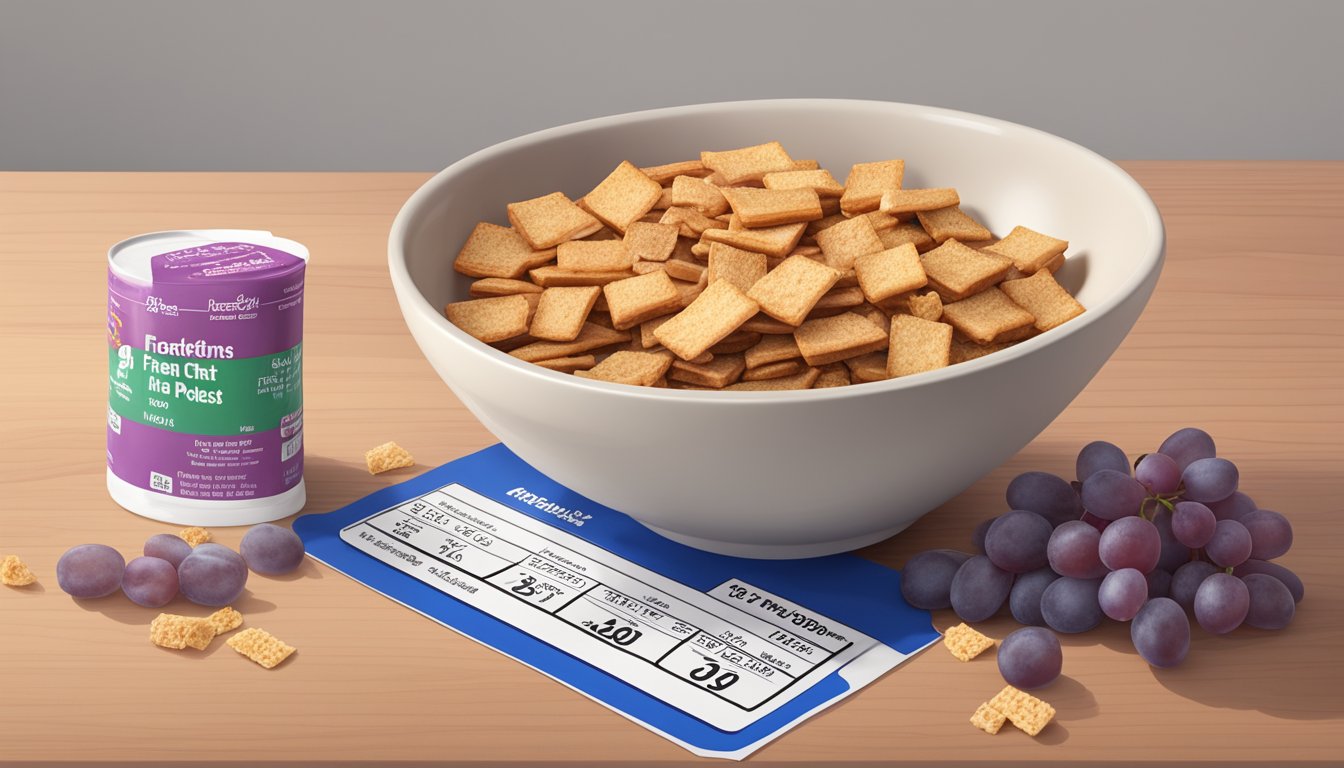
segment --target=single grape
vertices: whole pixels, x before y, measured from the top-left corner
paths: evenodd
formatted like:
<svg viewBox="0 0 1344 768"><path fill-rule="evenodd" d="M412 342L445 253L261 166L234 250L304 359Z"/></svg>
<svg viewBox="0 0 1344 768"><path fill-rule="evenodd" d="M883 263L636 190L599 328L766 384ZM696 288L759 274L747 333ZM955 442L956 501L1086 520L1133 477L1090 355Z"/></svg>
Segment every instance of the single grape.
<svg viewBox="0 0 1344 768"><path fill-rule="evenodd" d="M985 539L985 553L993 563L1004 570L1014 574L1027 572L1048 565L1047 545L1052 535L1053 527L1045 518L1033 512L1022 510L1013 510L999 517L988 529Z"/></svg>
<svg viewBox="0 0 1344 768"><path fill-rule="evenodd" d="M178 570L181 593L194 603L209 606L223 606L232 603L243 591L248 575L247 564L237 552L218 544L206 543L197 546L183 561Z"/></svg>
<svg viewBox="0 0 1344 768"><path fill-rule="evenodd" d="M1195 596L1199 587L1206 578L1219 570L1214 565L1202 560L1185 563L1173 573L1170 590L1170 597L1178 603L1183 609L1188 611L1193 610Z"/></svg>
<svg viewBox="0 0 1344 768"><path fill-rule="evenodd" d="M147 540L143 549L143 554L148 557L154 557L167 561L175 568L179 566L181 562L192 550L191 545L179 536L171 534L156 534Z"/></svg>
<svg viewBox="0 0 1344 768"><path fill-rule="evenodd" d="M1254 559L1249 559L1234 567L1233 574L1240 577L1256 573L1268 575L1278 579L1288 588L1295 602L1301 602L1304 595L1304 585L1300 578L1291 570L1276 563Z"/></svg>
<svg viewBox="0 0 1344 768"><path fill-rule="evenodd" d="M1252 545L1249 557L1260 560L1271 560L1285 554L1291 547L1293 536L1291 524L1282 514L1271 510L1258 509L1240 518L1240 522L1246 528L1251 538Z"/></svg>
<svg viewBox="0 0 1344 768"><path fill-rule="evenodd" d="M291 529L266 523L252 526L242 538L239 549L241 555L253 572L269 575L281 575L289 573L296 569L302 561L305 553L304 543Z"/></svg>
<svg viewBox="0 0 1344 768"><path fill-rule="evenodd" d="M979 555L967 560L961 565L953 579L950 589L950 602L955 613L966 622L977 622L985 620L996 614L1007 599L1013 583L1013 575L994 565L987 556Z"/></svg>
<svg viewBox="0 0 1344 768"><path fill-rule="evenodd" d="M1062 668L1062 649L1058 639L1050 630L1039 627L1026 627L1014 631L1004 638L997 652L998 667L1004 680L1011 685L1024 690L1038 689L1047 686L1060 676Z"/></svg>
<svg viewBox="0 0 1344 768"><path fill-rule="evenodd" d="M1235 464L1225 459L1217 458L1203 458L1195 461L1185 468L1182 473L1183 497L1188 500L1207 503L1221 500L1226 498L1236 491L1239 480L1239 474Z"/></svg>
<svg viewBox="0 0 1344 768"><path fill-rule="evenodd" d="M1138 515L1147 492L1138 481L1127 475L1111 469L1101 469L1083 481L1082 502L1087 512L1102 518L1113 521L1124 517Z"/></svg>
<svg viewBox="0 0 1344 768"><path fill-rule="evenodd" d="M1242 523L1232 520L1219 520L1216 524L1214 533L1204 548L1205 553L1212 562L1221 567L1235 567L1249 558L1252 548L1250 533Z"/></svg>
<svg viewBox="0 0 1344 768"><path fill-rule="evenodd" d="M1076 475L1078 480L1084 483L1094 474L1103 470L1111 470L1129 477L1130 472L1130 463L1123 450L1113 444L1103 441L1095 441L1086 445L1080 450L1076 462Z"/></svg>
<svg viewBox="0 0 1344 768"><path fill-rule="evenodd" d="M1145 575L1148 592L1148 599L1152 599L1158 597L1169 597L1173 576L1171 572L1159 567Z"/></svg>
<svg viewBox="0 0 1344 768"><path fill-rule="evenodd" d="M1118 621L1130 621L1148 600L1148 584L1144 574L1133 568L1124 568L1107 574L1103 579L1098 592L1098 602L1103 612L1109 617Z"/></svg>
<svg viewBox="0 0 1344 768"><path fill-rule="evenodd" d="M1157 566L1161 553L1161 537L1153 523L1138 517L1127 517L1113 522L1100 536L1098 550L1101 561L1110 569L1135 568L1141 573L1147 573Z"/></svg>
<svg viewBox="0 0 1344 768"><path fill-rule="evenodd" d="M1037 471L1029 471L1019 475L1010 482L1005 493L1009 509L1034 511L1055 526L1070 520L1077 520L1082 512L1082 506L1077 494L1068 482L1053 474Z"/></svg>
<svg viewBox="0 0 1344 768"><path fill-rule="evenodd" d="M1156 512L1151 519L1158 531L1161 545L1157 569L1174 572L1178 568L1191 559L1191 549L1180 542L1175 536L1172 526L1172 512L1161 506Z"/></svg>
<svg viewBox="0 0 1344 768"><path fill-rule="evenodd" d="M989 528L998 517L993 517L983 521L977 525L972 534L972 541L974 549L981 554L985 554L985 538Z"/></svg>
<svg viewBox="0 0 1344 768"><path fill-rule="evenodd" d="M1248 590L1249 598L1249 607L1244 623L1256 628L1273 630L1282 629L1290 623L1295 613L1295 605L1293 596L1287 587L1279 580L1267 574L1252 573L1241 578Z"/></svg>
<svg viewBox="0 0 1344 768"><path fill-rule="evenodd" d="M1217 572L1206 578L1200 585L1196 593L1194 603L1194 614L1201 627L1212 634L1226 634L1241 625L1248 613L1250 598L1247 586L1239 577L1223 572Z"/></svg>
<svg viewBox="0 0 1344 768"><path fill-rule="evenodd" d="M1184 428L1174 433L1165 440L1158 449L1160 453L1167 455L1173 459L1181 472L1195 460L1216 457L1216 448L1212 437L1205 431L1195 428Z"/></svg>
<svg viewBox="0 0 1344 768"><path fill-rule="evenodd" d="M1067 633L1078 633L1087 631L1099 625L1103 615L1097 598L1101 579L1079 579L1068 577L1061 577L1050 584L1041 595L1041 611L1047 625L1058 632Z"/></svg>
<svg viewBox="0 0 1344 768"><path fill-rule="evenodd" d="M1083 579L1101 578L1108 570L1100 560L1098 546L1102 533L1086 522L1080 520L1064 523L1054 530L1047 545L1047 556L1050 567L1060 575Z"/></svg>
<svg viewBox="0 0 1344 768"><path fill-rule="evenodd" d="M1175 504L1171 519L1172 530L1177 540L1183 545L1192 549L1203 548L1213 536L1217 520L1213 512L1206 505L1192 501L1180 501Z"/></svg>
<svg viewBox="0 0 1344 768"><path fill-rule="evenodd" d="M1171 667L1180 664L1188 653L1191 635L1189 622L1185 613L1174 600L1167 598L1156 598L1146 603L1131 622L1130 630L1132 643L1141 656L1151 665L1158 667Z"/></svg>
<svg viewBox="0 0 1344 768"><path fill-rule="evenodd" d="M1176 492L1179 487L1181 479L1181 469L1173 458L1159 452L1147 454L1138 464L1135 470L1135 478L1152 494L1168 495Z"/></svg>
<svg viewBox="0 0 1344 768"><path fill-rule="evenodd" d="M125 558L116 550L103 544L86 544L73 547L66 551L57 562L57 583L63 591L75 598L87 599L103 597L119 591L126 566Z"/></svg>
<svg viewBox="0 0 1344 768"><path fill-rule="evenodd" d="M1048 566L1019 575L1015 579L1008 599L1010 611L1015 620L1026 626L1045 626L1045 621L1041 611L1041 596L1047 587L1060 576Z"/></svg>
<svg viewBox="0 0 1344 768"><path fill-rule="evenodd" d="M901 592L907 603L911 606L925 610L939 610L951 607L950 592L952 580L962 563L970 558L971 554L949 550L930 550L916 554L907 562L901 574Z"/></svg>
<svg viewBox="0 0 1344 768"><path fill-rule="evenodd" d="M126 565L121 587L126 596L133 602L144 607L155 608L161 607L172 601L179 591L179 581L176 568L168 561L157 557L143 556L132 560Z"/></svg>
<svg viewBox="0 0 1344 768"><path fill-rule="evenodd" d="M1258 506L1253 499L1244 493L1237 491L1226 498L1215 502L1211 502L1207 505L1218 520L1229 519L1239 520L1245 515L1255 510Z"/></svg>

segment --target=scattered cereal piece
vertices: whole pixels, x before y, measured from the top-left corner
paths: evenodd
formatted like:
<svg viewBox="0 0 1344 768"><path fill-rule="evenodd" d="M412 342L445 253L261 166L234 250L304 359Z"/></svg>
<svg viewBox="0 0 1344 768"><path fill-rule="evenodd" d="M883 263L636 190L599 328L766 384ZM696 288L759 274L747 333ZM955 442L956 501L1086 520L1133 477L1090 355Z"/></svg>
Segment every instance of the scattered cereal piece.
<svg viewBox="0 0 1344 768"><path fill-rule="evenodd" d="M445 308L446 318L459 328L477 339L487 343L505 340L526 332L531 306L526 293L506 296L470 300L448 304Z"/></svg>
<svg viewBox="0 0 1344 768"><path fill-rule="evenodd" d="M1011 259L1017 269L1026 275L1030 275L1045 267L1057 257L1061 257L1068 246L1068 242L1051 237L1018 225L1004 238L998 242L985 247L985 250Z"/></svg>
<svg viewBox="0 0 1344 768"><path fill-rule="evenodd" d="M709 363L698 364L678 359L672 362L672 366L667 375L670 380L682 382L709 388L720 389L738 380L745 370L745 364L741 353L725 353L715 355Z"/></svg>
<svg viewBox="0 0 1344 768"><path fill-rule="evenodd" d="M623 241L629 254L637 261L654 262L665 262L673 255L678 239L678 228L672 225L648 222L634 222L627 228Z"/></svg>
<svg viewBox="0 0 1344 768"><path fill-rule="evenodd" d="M729 204L720 188L702 179L688 176L679 176L674 179L671 188L671 205L695 209L705 216L715 217L727 212L729 208Z"/></svg>
<svg viewBox="0 0 1344 768"><path fill-rule="evenodd" d="M1047 703L1010 685L1005 687L988 702L989 707L1001 713L1016 727L1032 736L1036 736L1053 718L1056 713L1055 709Z"/></svg>
<svg viewBox="0 0 1344 768"><path fill-rule="evenodd" d="M510 355L527 362L534 362L581 354L630 339L630 333L607 328L590 321L584 324L577 338L571 342L538 341L519 347L509 352Z"/></svg>
<svg viewBox="0 0 1344 768"><path fill-rule="evenodd" d="M633 327L644 321L673 311L681 306L681 295L666 272L660 271L627 278L606 284L603 289L614 328L619 331Z"/></svg>
<svg viewBox="0 0 1344 768"><path fill-rule="evenodd" d="M1010 299L1004 292L996 287L992 287L965 299L947 304L943 307L943 320L975 342L984 344L1010 340L999 338L1003 334L1025 327L1034 329L1035 317Z"/></svg>
<svg viewBox="0 0 1344 768"><path fill-rule="evenodd" d="M536 284L546 288L555 287L600 286L630 277L634 274L628 270L605 272L586 272L563 269L555 265L549 265L530 270L529 275Z"/></svg>
<svg viewBox="0 0 1344 768"><path fill-rule="evenodd" d="M750 228L768 227L815 220L822 218L822 211L818 194L810 188L773 190L744 187L724 188L722 193L743 226Z"/></svg>
<svg viewBox="0 0 1344 768"><path fill-rule="evenodd" d="M921 295L911 295L907 300L907 308L910 314L925 320L936 322L941 319L943 312L943 304L939 295L935 290Z"/></svg>
<svg viewBox="0 0 1344 768"><path fill-rule="evenodd" d="M507 205L508 218L516 231L536 250L552 248L563 242L580 238L598 232L603 223L585 211L559 191L541 197Z"/></svg>
<svg viewBox="0 0 1344 768"><path fill-rule="evenodd" d="M914 244L921 253L931 248L935 245L934 241L918 223L902 222L893 228L877 232L884 248L893 248L908 243Z"/></svg>
<svg viewBox="0 0 1344 768"><path fill-rule="evenodd" d="M820 375L820 370L816 368L807 368L802 372L795 375L758 381L740 382L726 386L724 390L735 391L777 391L810 389Z"/></svg>
<svg viewBox="0 0 1344 768"><path fill-rule="evenodd" d="M562 243L557 248L557 256L556 267L560 270L575 272L621 272L629 270L634 260L622 240L602 240L598 241L580 240Z"/></svg>
<svg viewBox="0 0 1344 768"><path fill-rule="evenodd" d="M879 350L887 346L888 336L866 318L853 312L846 312L835 316L805 321L794 334L800 353L809 365L818 366L841 361Z"/></svg>
<svg viewBox="0 0 1344 768"><path fill-rule="evenodd" d="M803 256L791 256L754 284L746 294L759 303L762 311L771 317L794 326L801 324L816 303L833 286L840 276L841 272Z"/></svg>
<svg viewBox="0 0 1344 768"><path fill-rule="evenodd" d="M211 532L201 527L188 527L178 532L178 536L194 547L212 541L213 537Z"/></svg>
<svg viewBox="0 0 1344 768"><path fill-rule="evenodd" d="M920 288L927 284L928 279L916 247L908 243L902 246L859 256L854 263L855 274L863 295L870 302L877 303L893 296Z"/></svg>
<svg viewBox="0 0 1344 768"><path fill-rule="evenodd" d="M1056 327L1084 312L1082 305L1060 286L1048 269L1039 269L1032 276L1021 279L1004 281L999 287L1014 302L1035 316L1035 328L1043 332Z"/></svg>
<svg viewBox="0 0 1344 768"><path fill-rule="evenodd" d="M227 645L239 653L267 669L274 668L295 652L295 648L286 644L262 629L256 628L248 628L227 640Z"/></svg>
<svg viewBox="0 0 1344 768"><path fill-rule="evenodd" d="M665 264L665 269L669 277L679 280L696 283L700 282L705 275L706 266L698 262L689 261L678 259L669 259Z"/></svg>
<svg viewBox="0 0 1344 768"><path fill-rule="evenodd" d="M454 262L454 270L469 276L484 278L518 278L529 269L548 263L555 255L554 250L534 250L530 244L513 229L486 222L480 222L475 227Z"/></svg>
<svg viewBox="0 0 1344 768"><path fill-rule="evenodd" d="M946 630L943 637L943 643L954 656L963 662L971 660L985 650L994 646L995 641L979 632L963 622Z"/></svg>
<svg viewBox="0 0 1344 768"><path fill-rule="evenodd" d="M666 209L660 218L658 223L677 227L679 236L690 238L696 238L701 236L704 232L721 227L723 223L714 218L708 217L693 208L672 206Z"/></svg>
<svg viewBox="0 0 1344 768"><path fill-rule="evenodd" d="M199 650L206 649L217 633L210 619L161 613L150 624L150 640L156 645L167 648L180 650L189 647Z"/></svg>
<svg viewBox="0 0 1344 768"><path fill-rule="evenodd" d="M724 184L733 185L759 181L768 173L795 170L794 162L778 141L727 151L701 151L701 162L719 176Z"/></svg>
<svg viewBox="0 0 1344 768"><path fill-rule="evenodd" d="M544 288L529 281L505 278L484 278L473 281L469 288L469 295L474 298L489 298L519 294L540 293Z"/></svg>
<svg viewBox="0 0 1344 768"><path fill-rule="evenodd" d="M697 357L735 331L759 310L757 302L728 280L719 280L712 283L682 311L653 331L655 338L684 361Z"/></svg>
<svg viewBox="0 0 1344 768"><path fill-rule="evenodd" d="M943 208L926 211L918 211L916 215L921 225L935 241L941 244L952 237L964 242L987 240L993 237L991 232L962 211L958 204Z"/></svg>
<svg viewBox="0 0 1344 768"><path fill-rule="evenodd" d="M570 356L546 360L538 360L535 364L554 371L565 373L573 373L579 370L587 370L598 364L594 355L589 354L578 356Z"/></svg>
<svg viewBox="0 0 1344 768"><path fill-rule="evenodd" d="M762 336L760 341L754 346L745 352L745 362L748 368L754 368L773 363L800 358L802 354L792 333L786 334L773 334Z"/></svg>
<svg viewBox="0 0 1344 768"><path fill-rule="evenodd" d="M853 267L857 258L864 255L883 251L882 243L869 219L864 216L857 216L844 222L839 223L817 233L815 239L825 258L827 264L838 270L847 270Z"/></svg>
<svg viewBox="0 0 1344 768"><path fill-rule="evenodd" d="M243 615L232 607L224 607L208 616L207 619L213 628L215 635L220 635L235 629L243 623Z"/></svg>
<svg viewBox="0 0 1344 768"><path fill-rule="evenodd" d="M837 280L837 285L821 297L813 307L812 311L809 315L809 319L813 318L811 314L826 311L825 314L838 314L838 310L858 307L864 303L864 297L861 290L856 286L840 287Z"/></svg>
<svg viewBox="0 0 1344 768"><path fill-rule="evenodd" d="M883 192L901 188L904 168L904 160L894 160L853 164L845 183L845 190L841 198L841 209L845 214L852 215L878 210Z"/></svg>
<svg viewBox="0 0 1344 768"><path fill-rule="evenodd" d="M745 293L760 279L765 276L767 269L767 257L763 254L744 250L722 243L710 243L707 279L711 282L717 279L724 279L732 283Z"/></svg>
<svg viewBox="0 0 1344 768"><path fill-rule="evenodd" d="M594 367L585 371L574 371L578 377L639 386L650 386L664 376L671 364L672 356L666 352L654 352L624 350L613 353Z"/></svg>
<svg viewBox="0 0 1344 768"><path fill-rule="evenodd" d="M907 189L887 190L882 196L879 211L886 214L914 213L920 211L929 211L959 205L960 201L957 191L953 188L930 188L928 189Z"/></svg>
<svg viewBox="0 0 1344 768"><path fill-rule="evenodd" d="M819 169L776 172L765 174L763 181L765 188L771 190L798 189L813 189L821 198L838 198L844 193L844 188L832 175L828 170Z"/></svg>
<svg viewBox="0 0 1344 768"><path fill-rule="evenodd" d="M879 351L844 360L845 365L849 371L853 383L865 383L885 380L889 378L887 371L888 354Z"/></svg>
<svg viewBox="0 0 1344 768"><path fill-rule="evenodd" d="M933 322L911 315L897 315L892 318L890 329L890 343L887 360L887 375L892 378L938 369L950 365L950 351L953 333L952 326L939 322Z"/></svg>
<svg viewBox="0 0 1344 768"><path fill-rule="evenodd" d="M26 564L16 555L6 555L0 565L0 583L9 586L26 586L35 582L36 578Z"/></svg>
<svg viewBox="0 0 1344 768"><path fill-rule="evenodd" d="M852 383L850 374L847 368L842 364L836 367L824 368L812 387L815 389L827 388L841 386L846 386Z"/></svg>
<svg viewBox="0 0 1344 768"><path fill-rule="evenodd" d="M616 232L623 234L629 226L650 211L661 195L661 185L628 161L623 161L607 177L582 199L581 206Z"/></svg>
<svg viewBox="0 0 1344 768"><path fill-rule="evenodd" d="M680 175L693 176L702 178L710 174L710 169L706 168L701 161L697 160L684 161L656 166L640 168L641 172L661 185L673 180Z"/></svg>
<svg viewBox="0 0 1344 768"><path fill-rule="evenodd" d="M980 705L970 719L970 723L977 728L991 735L997 734L1006 720L1006 716L992 708L986 701Z"/></svg>
<svg viewBox="0 0 1344 768"><path fill-rule="evenodd" d="M952 238L922 256L923 267L931 287L938 291L944 301L958 301L977 293L999 282L1012 265L1011 260L997 255L978 251Z"/></svg>
<svg viewBox="0 0 1344 768"><path fill-rule="evenodd" d="M411 454L394 442L388 442L365 452L366 464L369 472L374 475L396 469L414 466L414 460Z"/></svg>
<svg viewBox="0 0 1344 768"><path fill-rule="evenodd" d="M741 381L757 381L795 375L801 372L807 367L801 359L794 359L764 365L754 368L748 368L741 374Z"/></svg>
<svg viewBox="0 0 1344 768"><path fill-rule="evenodd" d="M527 332L534 338L555 341L572 341L577 338L593 307L602 289L597 286L582 287L556 287L546 288L540 297L536 313Z"/></svg>
<svg viewBox="0 0 1344 768"><path fill-rule="evenodd" d="M796 247L807 224L799 221L798 223L752 229L724 229L707 229L701 237L708 242L719 242L739 248L764 254L771 257L784 258Z"/></svg>

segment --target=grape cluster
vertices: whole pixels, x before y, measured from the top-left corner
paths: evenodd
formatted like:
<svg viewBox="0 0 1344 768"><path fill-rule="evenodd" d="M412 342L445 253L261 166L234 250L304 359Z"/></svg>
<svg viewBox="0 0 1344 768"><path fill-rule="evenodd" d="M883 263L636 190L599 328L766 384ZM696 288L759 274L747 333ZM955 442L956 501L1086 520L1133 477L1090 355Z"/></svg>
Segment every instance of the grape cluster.
<svg viewBox="0 0 1344 768"><path fill-rule="evenodd" d="M1154 667L1175 666L1187 656L1191 635L1190 613L1204 631L1223 635L1243 625L1276 630L1289 624L1305 588L1291 570L1271 561L1289 551L1294 533L1284 515L1261 507L1239 489L1239 471L1231 461L1217 456L1213 438L1201 429L1185 428L1174 433L1154 452L1141 456L1132 467L1123 450L1102 440L1085 445L1076 458L1076 483L1046 472L1028 471L1011 480L1005 495L1011 511L983 523L972 534L977 554L941 549L916 554L904 567L901 592L910 605L927 610L951 608L966 622L984 621L1006 605L1018 623L1077 634L1097 627L1105 618L1130 622L1131 638L1138 653ZM1024 669L1053 658L1049 641L1032 633L1008 663ZM1024 674L1029 683L1043 677L1043 673Z"/></svg>
<svg viewBox="0 0 1344 768"><path fill-rule="evenodd" d="M142 556L127 562L117 550L103 544L85 544L70 548L57 563L57 581L62 590L76 598L89 599L103 597L120 590L133 602L144 607L159 608L170 602L180 593L194 603L209 606L227 606L240 596L246 584L249 570L268 575L279 575L291 572L301 563L305 552L301 539L290 529L268 524L253 526L244 536L238 552L218 544L204 543L194 548L180 537L170 534L160 534L150 537L145 543Z"/></svg>

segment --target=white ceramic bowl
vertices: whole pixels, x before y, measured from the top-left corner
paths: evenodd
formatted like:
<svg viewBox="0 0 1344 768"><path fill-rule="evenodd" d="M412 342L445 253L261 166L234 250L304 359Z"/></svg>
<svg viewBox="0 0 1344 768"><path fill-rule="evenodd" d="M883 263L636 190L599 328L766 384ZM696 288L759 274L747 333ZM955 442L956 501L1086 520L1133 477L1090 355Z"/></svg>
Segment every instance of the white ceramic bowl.
<svg viewBox="0 0 1344 768"><path fill-rule="evenodd" d="M808 99L725 103L663 109L596 119L534 133L484 149L448 167L421 187L402 208L390 232L389 257L393 286L410 331L433 367L467 407L516 454L557 481L676 540L711 551L749 557L796 558L846 551L892 536L963 490L1032 440L1085 386L1128 333L1154 289L1163 260L1164 230L1157 210L1142 188L1120 168L1085 148L1039 130L962 112L897 103ZM477 220L507 224L504 205L559 190L577 199L624 159L647 166L697 157L701 149L727 149L779 139L795 158L816 158L842 181L851 164L893 158L906 160L905 187L955 186L966 209L1000 236L1020 224L1070 241L1069 258L1058 276L1088 310L1076 320L999 353L929 373L855 386L794 392L712 392L643 388L585 380L519 361L471 338L443 318L445 303L466 298L469 279L452 271L452 261Z"/></svg>

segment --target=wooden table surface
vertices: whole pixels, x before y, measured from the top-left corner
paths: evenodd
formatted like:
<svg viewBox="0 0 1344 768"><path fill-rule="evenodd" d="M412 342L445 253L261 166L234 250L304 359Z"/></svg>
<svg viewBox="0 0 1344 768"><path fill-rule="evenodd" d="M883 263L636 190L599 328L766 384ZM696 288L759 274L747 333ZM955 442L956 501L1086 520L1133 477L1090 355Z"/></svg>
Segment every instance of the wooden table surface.
<svg viewBox="0 0 1344 768"><path fill-rule="evenodd" d="M427 466L442 463L494 442L431 371L403 326L387 277L385 243L392 216L426 174L0 174L0 377L0 488L0 554L17 553L34 568L40 583L24 589L0 588L0 764L34 762L458 763L678 764L700 762L678 747L511 660L457 635L311 561L287 579L253 577L239 607L249 619L301 649L283 668L263 671L217 642L205 653L168 651L148 644L147 625L156 613L117 596L78 604L56 588L55 561L69 545L99 541L133 554L150 534L174 530L117 508L104 488L104 256L110 243L136 233L187 226L270 229L310 246L305 360L308 512L328 511L408 475L368 476L361 463L364 449L395 438ZM1344 256L1344 163L1212 163L1132 162L1124 165L1155 197L1168 227L1168 263L1151 303L1129 338L1078 399L1019 455L899 537L862 552L893 568L926 547L967 547L976 522L1003 511L1002 491L1012 475L1033 467L1069 476L1080 445L1105 438L1138 455L1180 426L1202 425L1241 469L1243 490L1293 520L1297 544L1281 561L1302 575L1307 593L1290 628L1213 637L1195 628L1190 658L1176 670L1153 670L1134 653L1123 623L1065 638L1064 677L1041 694L1059 710L1057 720L1035 740L1009 727L992 738L966 723L972 710L1002 685L991 655L963 665L937 646L755 754L752 763L789 765L1114 763L1339 764L1344 758ZM1015 623L998 618L986 630L1001 638ZM242 530L221 529L217 538L236 547ZM179 599L170 610L203 612ZM934 626L956 621L939 611Z"/></svg>

